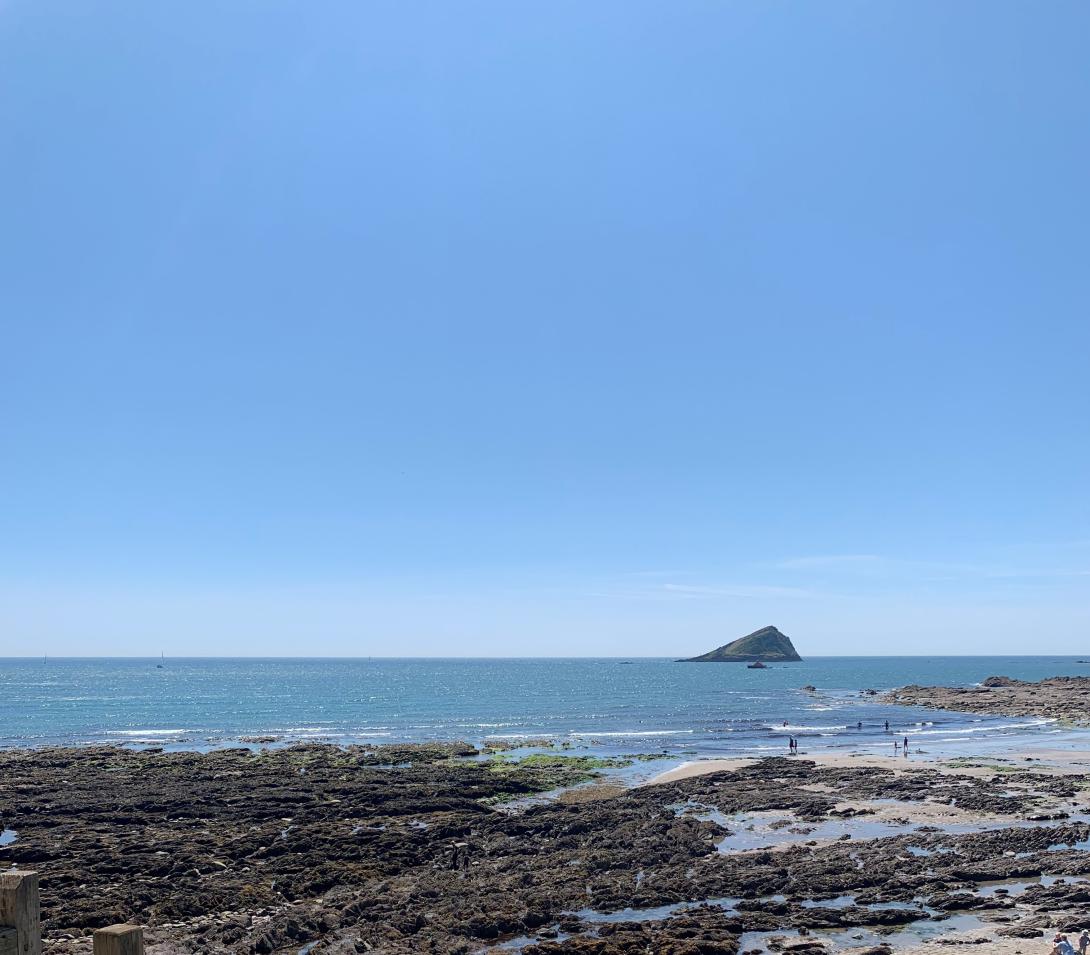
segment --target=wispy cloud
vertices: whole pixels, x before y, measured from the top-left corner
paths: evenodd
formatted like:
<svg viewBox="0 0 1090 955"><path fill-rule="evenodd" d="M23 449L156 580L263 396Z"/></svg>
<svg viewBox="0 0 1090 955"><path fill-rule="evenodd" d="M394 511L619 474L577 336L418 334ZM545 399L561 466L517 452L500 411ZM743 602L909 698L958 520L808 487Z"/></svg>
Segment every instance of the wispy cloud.
<svg viewBox="0 0 1090 955"><path fill-rule="evenodd" d="M663 586L663 590L681 597L728 597L757 598L776 597L807 598L818 596L816 592L803 588L756 584L731 584L714 586L678 584L667 584Z"/></svg>
<svg viewBox="0 0 1090 955"><path fill-rule="evenodd" d="M781 569L827 569L874 567L884 562L884 558L878 555L870 554L845 554L841 555L824 555L797 557L780 561L775 566Z"/></svg>
<svg viewBox="0 0 1090 955"><path fill-rule="evenodd" d="M1011 566L985 562L954 562L888 557L872 554L844 554L795 557L779 561L770 566L778 570L826 572L895 579L940 581L975 580L1057 579L1090 576L1090 571L1083 567Z"/></svg>
<svg viewBox="0 0 1090 955"><path fill-rule="evenodd" d="M630 571L625 574L626 577L645 578L654 578L677 577L693 574L692 570L662 570L655 569L649 570Z"/></svg>
<svg viewBox="0 0 1090 955"><path fill-rule="evenodd" d="M758 584L743 584L737 583L713 585L667 583L635 589L604 590L591 592L586 596L605 599L656 601L732 599L792 599L821 597L821 593L803 588Z"/></svg>

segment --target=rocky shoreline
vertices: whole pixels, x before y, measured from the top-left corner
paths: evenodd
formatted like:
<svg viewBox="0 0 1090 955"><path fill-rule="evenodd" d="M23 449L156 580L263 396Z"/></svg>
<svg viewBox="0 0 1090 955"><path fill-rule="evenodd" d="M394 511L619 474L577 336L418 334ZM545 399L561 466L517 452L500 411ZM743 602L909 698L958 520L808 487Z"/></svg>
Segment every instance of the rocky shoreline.
<svg viewBox="0 0 1090 955"><path fill-rule="evenodd" d="M16 841L0 847L0 869L15 865L40 871L47 952L90 953L90 929L128 919L146 925L150 955L190 953L478 953L504 950L533 955L667 952L687 955L773 951L795 953L907 951L904 940L966 925L971 936L995 942L1090 926L1090 885L1076 880L1090 871L1090 776L1054 774L1002 764L966 775L928 768L826 767L798 758L770 758L748 767L620 791L606 787L606 798L521 805L513 800L589 778L594 767L560 758L520 761L468 759L472 746L337 747L312 745L272 750L226 750L203 754L99 748L0 751L0 828L17 831Z"/></svg>
<svg viewBox="0 0 1090 955"><path fill-rule="evenodd" d="M1023 681L1004 676L993 676L983 681L979 686L961 687L909 685L888 693L884 698L887 702L964 712L1057 719L1077 725L1090 725L1090 677L1061 676L1033 682Z"/></svg>

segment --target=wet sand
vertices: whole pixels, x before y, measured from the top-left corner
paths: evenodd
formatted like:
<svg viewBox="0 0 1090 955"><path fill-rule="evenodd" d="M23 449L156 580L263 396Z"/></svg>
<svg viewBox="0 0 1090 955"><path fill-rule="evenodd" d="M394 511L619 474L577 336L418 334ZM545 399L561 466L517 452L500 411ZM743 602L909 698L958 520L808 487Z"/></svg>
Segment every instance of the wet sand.
<svg viewBox="0 0 1090 955"><path fill-rule="evenodd" d="M956 756L923 754L910 751L908 755L882 755L872 752L802 752L796 757L786 758L807 760L824 767L854 768L869 766L898 773L924 768L947 774L987 777L996 775L995 766L1059 775L1090 773L1090 752L1083 750L1064 750L1026 745L999 758L993 754ZM650 779L645 785L676 781L712 773L733 771L760 763L758 758L738 757L694 760L683 763Z"/></svg>

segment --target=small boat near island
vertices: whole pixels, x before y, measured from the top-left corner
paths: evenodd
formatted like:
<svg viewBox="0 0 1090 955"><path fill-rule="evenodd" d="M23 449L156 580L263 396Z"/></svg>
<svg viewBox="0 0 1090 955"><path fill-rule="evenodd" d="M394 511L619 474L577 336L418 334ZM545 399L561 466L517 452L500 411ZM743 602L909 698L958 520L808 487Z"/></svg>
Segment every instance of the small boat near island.
<svg viewBox="0 0 1090 955"><path fill-rule="evenodd" d="M768 668L765 664L759 661L755 661L747 665L747 669L764 669Z"/></svg>

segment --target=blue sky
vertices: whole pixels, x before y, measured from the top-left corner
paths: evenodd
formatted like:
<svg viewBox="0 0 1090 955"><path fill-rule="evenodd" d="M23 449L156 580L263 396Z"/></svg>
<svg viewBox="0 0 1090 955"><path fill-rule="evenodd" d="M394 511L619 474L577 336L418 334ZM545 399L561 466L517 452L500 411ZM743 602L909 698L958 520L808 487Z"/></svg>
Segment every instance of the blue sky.
<svg viewBox="0 0 1090 955"><path fill-rule="evenodd" d="M807 653L1090 652L1090 383L1088 6L1081 2L607 2L45 3L0 0L0 620L0 654L690 654L775 622Z"/></svg>

